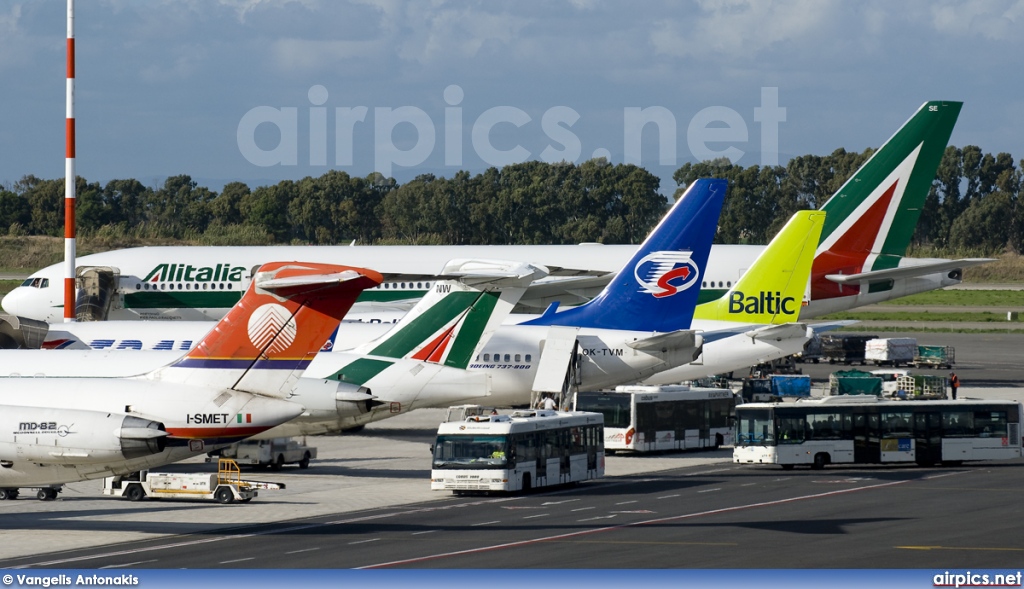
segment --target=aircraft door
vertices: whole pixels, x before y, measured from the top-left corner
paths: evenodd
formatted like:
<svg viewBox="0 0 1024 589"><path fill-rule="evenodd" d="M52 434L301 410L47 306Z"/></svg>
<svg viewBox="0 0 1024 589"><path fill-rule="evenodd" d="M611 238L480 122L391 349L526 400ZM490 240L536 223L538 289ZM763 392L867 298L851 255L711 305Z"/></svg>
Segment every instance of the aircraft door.
<svg viewBox="0 0 1024 589"><path fill-rule="evenodd" d="M77 268L76 275L76 320L81 321L102 321L108 318L112 302L118 295L117 291L120 281L120 273L118 269L110 267L91 267L87 266Z"/></svg>

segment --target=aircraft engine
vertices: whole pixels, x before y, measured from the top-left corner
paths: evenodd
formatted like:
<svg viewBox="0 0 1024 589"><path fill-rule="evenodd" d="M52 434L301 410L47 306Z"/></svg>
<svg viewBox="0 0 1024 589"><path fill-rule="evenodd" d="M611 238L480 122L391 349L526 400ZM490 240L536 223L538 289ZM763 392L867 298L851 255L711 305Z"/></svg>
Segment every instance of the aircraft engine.
<svg viewBox="0 0 1024 589"><path fill-rule="evenodd" d="M44 464L90 464L138 458L163 452L167 434L162 423L127 415L87 410L61 409L15 406L0 406L0 460L5 464L22 461Z"/></svg>
<svg viewBox="0 0 1024 589"><path fill-rule="evenodd" d="M304 405L309 413L314 413L323 417L336 417L341 418L357 416L369 412L372 408L381 404L367 387L326 379L316 379L304 377L300 379L294 391L295 396L292 400Z"/></svg>

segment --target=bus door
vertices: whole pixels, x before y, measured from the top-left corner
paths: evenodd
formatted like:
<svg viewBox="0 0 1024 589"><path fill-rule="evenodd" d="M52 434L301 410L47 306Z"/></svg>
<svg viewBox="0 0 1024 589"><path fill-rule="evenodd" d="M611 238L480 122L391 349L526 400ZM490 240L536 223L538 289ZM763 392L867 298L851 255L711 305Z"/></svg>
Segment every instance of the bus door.
<svg viewBox="0 0 1024 589"><path fill-rule="evenodd" d="M704 448L712 445L710 429L711 429L711 401L701 401L692 403L698 405L701 413L699 435L700 442L698 447Z"/></svg>
<svg viewBox="0 0 1024 589"><path fill-rule="evenodd" d="M854 463L879 463L881 458L880 443L880 418L878 413L858 412L853 414L853 426L852 431L854 439Z"/></svg>
<svg viewBox="0 0 1024 589"><path fill-rule="evenodd" d="M918 464L931 465L940 462L942 458L941 425L941 414L937 411L929 412L915 412L914 417L915 459Z"/></svg>

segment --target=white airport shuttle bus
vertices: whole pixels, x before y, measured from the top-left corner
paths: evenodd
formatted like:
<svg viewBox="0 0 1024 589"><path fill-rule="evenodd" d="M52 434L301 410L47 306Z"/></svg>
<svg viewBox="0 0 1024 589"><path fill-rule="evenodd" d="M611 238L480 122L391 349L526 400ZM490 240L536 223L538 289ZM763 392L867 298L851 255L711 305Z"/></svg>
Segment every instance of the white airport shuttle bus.
<svg viewBox="0 0 1024 589"><path fill-rule="evenodd" d="M716 388L699 388L682 385L661 386L619 386L614 391L580 392L576 394L575 410L601 413L604 417L605 451L609 454L619 451L644 452L716 447L733 444L733 427L732 418L736 404L732 390Z"/></svg>
<svg viewBox="0 0 1024 589"><path fill-rule="evenodd" d="M526 491L536 488L579 482L600 477L604 474L603 422L601 414L582 412L561 412L550 410L520 410L507 415L471 416L464 421L441 423L434 446L431 479L431 490L451 490L457 494L469 491L500 492Z"/></svg>
<svg viewBox="0 0 1024 589"><path fill-rule="evenodd" d="M836 396L791 403L752 403L736 407L737 430L733 461L738 464L778 464L787 470L802 464L818 469L833 463L880 463L957 464L967 460L1011 459L1021 457L1020 425L1022 412L1021 402L990 400L929 401L902 401L860 396Z"/></svg>

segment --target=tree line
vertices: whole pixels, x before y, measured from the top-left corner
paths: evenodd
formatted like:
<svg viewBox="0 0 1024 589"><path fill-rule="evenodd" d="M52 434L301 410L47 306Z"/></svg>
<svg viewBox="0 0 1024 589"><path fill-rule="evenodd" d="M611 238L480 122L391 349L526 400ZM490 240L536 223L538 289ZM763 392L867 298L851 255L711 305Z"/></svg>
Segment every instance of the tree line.
<svg viewBox="0 0 1024 589"><path fill-rule="evenodd" d="M449 179L426 173L402 185L377 173L361 178L339 171L252 188L241 182L228 183L219 193L198 185L189 175L168 177L161 188L148 187L134 179L112 180L105 185L77 178L76 224L82 235L189 240L207 244L338 243L500 244L639 243L665 212L669 202L659 192L659 179L643 168L596 159L579 164L530 162L489 169L474 176L462 170ZM947 147L913 238L918 246L990 254L1021 247L1024 237L1024 213L1019 206L1022 172L1009 154L985 154L977 146ZM873 152L853 153L840 149L827 156L807 155L791 159L785 166L740 166L721 160L682 165L673 177L681 187L700 177L728 178L729 188L716 242L766 244L796 210L820 207ZM63 235L64 181L27 176L0 192L0 232L16 235Z"/></svg>

